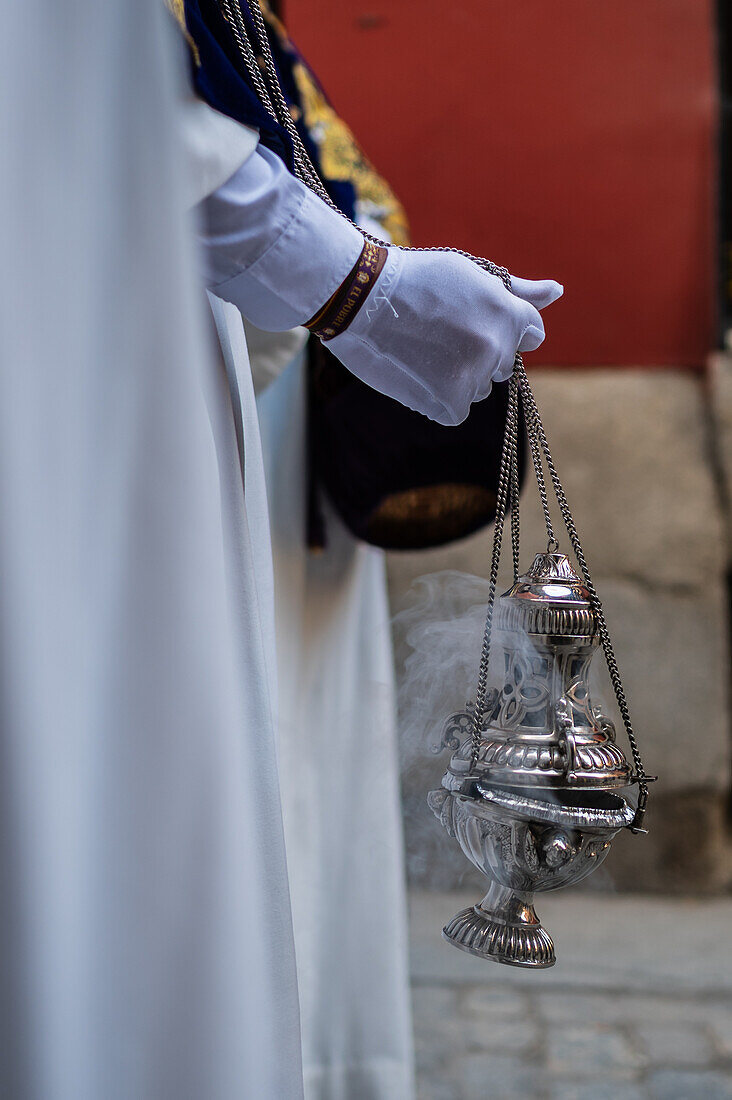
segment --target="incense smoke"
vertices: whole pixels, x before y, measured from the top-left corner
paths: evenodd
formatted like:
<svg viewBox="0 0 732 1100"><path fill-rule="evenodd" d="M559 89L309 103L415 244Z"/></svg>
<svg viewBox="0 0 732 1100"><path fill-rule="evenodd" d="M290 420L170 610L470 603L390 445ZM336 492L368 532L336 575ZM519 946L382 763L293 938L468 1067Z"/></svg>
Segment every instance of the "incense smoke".
<svg viewBox="0 0 732 1100"><path fill-rule="evenodd" d="M448 759L447 753L439 751L446 717L463 709L474 696L489 592L487 579L448 569L415 579L393 623L398 682L399 738L403 780L407 863L410 881L432 888L448 888L457 882L480 883L480 877L432 815L425 800L428 790L438 787Z"/></svg>

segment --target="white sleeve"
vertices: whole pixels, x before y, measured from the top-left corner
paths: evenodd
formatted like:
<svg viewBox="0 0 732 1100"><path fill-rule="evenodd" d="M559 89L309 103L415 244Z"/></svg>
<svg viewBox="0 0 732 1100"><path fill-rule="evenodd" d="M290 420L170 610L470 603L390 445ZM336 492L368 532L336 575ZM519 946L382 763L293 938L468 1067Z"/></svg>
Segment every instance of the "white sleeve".
<svg viewBox="0 0 732 1100"><path fill-rule="evenodd" d="M257 130L239 123L214 109L193 94L182 99L176 119L184 156L184 185L187 208L193 207L225 182L254 152L260 138Z"/></svg>
<svg viewBox="0 0 732 1100"><path fill-rule="evenodd" d="M204 253L206 282L214 294L236 305L244 316L259 328L270 332L291 329L312 317L338 288L358 260L363 246L363 235L290 173L277 156L260 145L252 156L219 189L201 204L200 235Z"/></svg>
<svg viewBox="0 0 732 1100"><path fill-rule="evenodd" d="M400 250L392 246L376 285L349 327L326 345L349 370L369 386L446 425L460 423L468 414L471 403L487 397L493 381L509 378L517 351L535 350L544 338L544 323L534 303L544 306L561 294L561 286L548 280L540 284L519 280L513 292L465 256L449 252ZM365 241L361 233L293 176L277 157L261 146L201 207L201 232L208 285L215 295L234 304L249 321L264 331L284 331L307 322L330 298L356 264Z"/></svg>

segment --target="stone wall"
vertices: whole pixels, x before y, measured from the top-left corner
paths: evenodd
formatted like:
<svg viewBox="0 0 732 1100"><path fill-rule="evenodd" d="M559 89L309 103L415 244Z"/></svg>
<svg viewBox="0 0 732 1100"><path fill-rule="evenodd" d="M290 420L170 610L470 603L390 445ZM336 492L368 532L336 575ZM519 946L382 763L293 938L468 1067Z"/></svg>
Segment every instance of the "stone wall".
<svg viewBox="0 0 732 1100"><path fill-rule="evenodd" d="M595 885L641 890L720 891L732 883L728 822L730 788L729 543L732 472L732 366L720 356L705 376L688 372L660 370L541 370L530 376L554 454L605 609L648 770L661 778L653 785L647 837L622 835ZM446 758L428 755L422 748L404 748L403 773L410 877L418 884L451 888L474 876L462 855L424 808L425 791L437 784ZM415 577L448 567L486 576L490 558L492 528L442 550L388 555L392 604L398 609ZM521 506L523 566L545 545L538 500L528 472ZM404 639L395 636L398 669L405 657Z"/></svg>

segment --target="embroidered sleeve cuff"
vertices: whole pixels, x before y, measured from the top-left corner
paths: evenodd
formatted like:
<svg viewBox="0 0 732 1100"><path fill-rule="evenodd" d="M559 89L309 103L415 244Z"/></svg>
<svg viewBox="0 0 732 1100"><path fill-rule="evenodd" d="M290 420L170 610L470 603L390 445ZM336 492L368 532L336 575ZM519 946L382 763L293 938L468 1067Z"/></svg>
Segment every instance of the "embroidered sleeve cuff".
<svg viewBox="0 0 732 1100"><path fill-rule="evenodd" d="M388 254L387 248L365 240L358 262L335 293L314 317L307 322L307 327L323 341L327 342L346 330L359 313L373 289L384 267Z"/></svg>

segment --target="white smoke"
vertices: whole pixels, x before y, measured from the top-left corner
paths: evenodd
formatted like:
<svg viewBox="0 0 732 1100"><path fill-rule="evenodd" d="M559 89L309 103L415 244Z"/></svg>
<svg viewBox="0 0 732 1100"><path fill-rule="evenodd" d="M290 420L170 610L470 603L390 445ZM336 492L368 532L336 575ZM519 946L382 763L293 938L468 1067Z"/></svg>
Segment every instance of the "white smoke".
<svg viewBox="0 0 732 1100"><path fill-rule="evenodd" d="M464 710L468 701L474 699L490 585L485 579L456 571L447 570L418 578L413 584L407 596L407 604L394 618L395 641L400 669L398 693L401 745L405 753L439 751L445 719L454 712Z"/></svg>
<svg viewBox="0 0 732 1100"><path fill-rule="evenodd" d="M430 888L448 888L460 883L480 884L483 880L464 857L458 845L443 830L426 804L427 791L439 787L449 754L438 753L446 717L466 708L467 701L474 699L490 584L485 579L453 570L446 570L415 579L394 622L395 653L398 673L399 736L403 778L407 864L411 881Z"/></svg>

